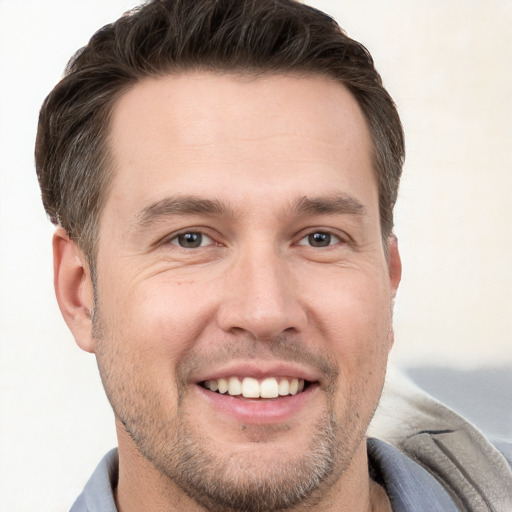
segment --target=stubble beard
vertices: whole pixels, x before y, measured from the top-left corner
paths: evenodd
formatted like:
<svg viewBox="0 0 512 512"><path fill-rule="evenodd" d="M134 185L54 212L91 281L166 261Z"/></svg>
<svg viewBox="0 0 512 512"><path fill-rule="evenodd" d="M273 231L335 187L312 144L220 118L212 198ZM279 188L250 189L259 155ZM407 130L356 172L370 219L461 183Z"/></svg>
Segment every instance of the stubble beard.
<svg viewBox="0 0 512 512"><path fill-rule="evenodd" d="M271 455L266 459L232 455L224 458L218 448L196 424L195 420L183 408L186 391L178 385L178 406L175 416L171 421L164 413L157 414L166 399L153 389L142 386L134 386L133 381L126 381L127 368L120 369L115 363L116 359L111 347L101 355L102 350L97 350L98 362L103 382L115 414L141 454L163 475L206 510L213 512L265 512L309 508L321 501L325 493L346 471L365 436L367 424L362 425L358 413L358 396L353 396L346 408L346 417L336 418L333 400L329 399L325 415L317 421L311 429L309 445L296 457L283 460ZM94 338L102 344L105 332L95 315ZM264 453L266 441L263 434L259 446ZM332 388L324 391L331 397L336 394ZM115 382L122 387L111 386ZM121 387L124 394L117 392Z"/></svg>
<svg viewBox="0 0 512 512"><path fill-rule="evenodd" d="M175 441L165 457L146 454L153 464L189 496L205 509L214 512L259 512L285 510L311 499L320 486L329 480L335 466L336 454L338 450L335 432L336 428L334 416L319 422L309 447L303 453L292 460L278 460L275 456L270 460L235 455L225 458L216 454L213 449L209 449L208 440L203 440L199 432L191 432L187 420L181 419L177 428ZM259 447L263 452L266 448L260 443ZM143 450L148 446L138 446Z"/></svg>
<svg viewBox="0 0 512 512"><path fill-rule="evenodd" d="M225 457L212 440L195 423L194 418L180 410L171 423L155 416L155 412L148 407L136 412L119 403L113 406L116 415L142 455L163 475L206 510L214 512L267 512L314 506L322 499L329 488L341 477L352 461L353 457L365 434L365 428L360 426L353 413L356 403L348 408L351 418L345 418L340 427L332 410L317 421L311 429L309 445L299 450L299 454L293 458L288 457L281 460L271 446L266 446L264 429L259 426L261 439L253 456L231 454ZM267 458L257 456L258 451L267 452Z"/></svg>
<svg viewBox="0 0 512 512"><path fill-rule="evenodd" d="M323 500L331 487L343 474L350 465L356 451L364 437L364 431L353 428L341 429L332 412L319 420L311 430L309 446L301 450L299 456L282 460L270 453L267 460L261 458L231 455L224 458L208 438L201 434L201 430L191 427L191 419L179 414L175 423L164 430L153 431L153 436L147 436L148 429L132 418L124 418L123 425L139 451L156 469L204 509L213 512L267 512L285 510L308 510ZM261 451L265 451L264 441L257 446Z"/></svg>

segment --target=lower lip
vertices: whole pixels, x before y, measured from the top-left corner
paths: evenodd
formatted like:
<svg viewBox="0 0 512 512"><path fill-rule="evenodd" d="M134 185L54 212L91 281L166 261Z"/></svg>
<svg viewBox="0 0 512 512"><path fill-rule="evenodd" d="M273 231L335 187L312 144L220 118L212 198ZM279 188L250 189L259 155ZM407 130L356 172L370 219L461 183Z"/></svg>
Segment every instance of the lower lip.
<svg viewBox="0 0 512 512"><path fill-rule="evenodd" d="M303 392L293 396L290 395L273 399L245 399L227 394L222 394L210 391L197 384L196 389L216 410L231 416L239 422L255 424L267 424L284 422L292 418L303 410L307 403L317 391L318 386L313 384L308 386Z"/></svg>

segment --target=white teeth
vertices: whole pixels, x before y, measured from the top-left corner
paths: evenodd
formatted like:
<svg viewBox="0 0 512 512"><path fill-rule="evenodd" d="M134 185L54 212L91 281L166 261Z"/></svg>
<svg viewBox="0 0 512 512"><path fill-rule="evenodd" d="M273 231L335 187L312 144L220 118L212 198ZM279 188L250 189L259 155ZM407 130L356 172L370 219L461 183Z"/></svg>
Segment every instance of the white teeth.
<svg viewBox="0 0 512 512"><path fill-rule="evenodd" d="M228 393L233 396L236 396L242 394L242 386L240 380L236 377L231 377L229 378L228 389Z"/></svg>
<svg viewBox="0 0 512 512"><path fill-rule="evenodd" d="M223 394L227 393L232 396L237 396L241 395L245 398L261 398L268 399L280 396L296 395L304 390L305 382L303 379L293 378L282 378L268 377L260 381L251 377L246 377L241 380L235 376L227 378L222 378L215 380L210 380L204 381L204 387L211 391Z"/></svg>
<svg viewBox="0 0 512 512"><path fill-rule="evenodd" d="M291 379L290 383L289 392L291 395L295 395L298 393L299 385L298 379L294 378L295 379Z"/></svg>
<svg viewBox="0 0 512 512"><path fill-rule="evenodd" d="M242 386L242 395L247 398L260 398L260 386L257 379L247 377L243 379Z"/></svg>
<svg viewBox="0 0 512 512"><path fill-rule="evenodd" d="M228 383L227 379L221 378L217 380L218 384L218 391L222 394L226 393L228 390Z"/></svg>
<svg viewBox="0 0 512 512"><path fill-rule="evenodd" d="M278 389L278 384L276 378L266 378L261 382L260 387L260 394L261 398L274 398L279 396Z"/></svg>
<svg viewBox="0 0 512 512"><path fill-rule="evenodd" d="M286 379L281 379L278 390L280 396L285 396L289 394L289 381Z"/></svg>

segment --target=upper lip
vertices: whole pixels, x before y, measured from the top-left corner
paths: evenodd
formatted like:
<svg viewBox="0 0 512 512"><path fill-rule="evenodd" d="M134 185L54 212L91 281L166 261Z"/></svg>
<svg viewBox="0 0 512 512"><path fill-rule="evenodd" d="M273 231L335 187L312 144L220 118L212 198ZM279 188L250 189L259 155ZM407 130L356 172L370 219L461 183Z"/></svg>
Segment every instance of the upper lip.
<svg viewBox="0 0 512 512"><path fill-rule="evenodd" d="M306 381L312 382L320 380L319 372L295 363L260 361L252 361L250 362L233 362L214 369L210 371L204 371L194 380L198 383L208 380L216 380L223 378L234 376L242 377L251 377L257 379L263 379L269 377L285 377L302 379Z"/></svg>

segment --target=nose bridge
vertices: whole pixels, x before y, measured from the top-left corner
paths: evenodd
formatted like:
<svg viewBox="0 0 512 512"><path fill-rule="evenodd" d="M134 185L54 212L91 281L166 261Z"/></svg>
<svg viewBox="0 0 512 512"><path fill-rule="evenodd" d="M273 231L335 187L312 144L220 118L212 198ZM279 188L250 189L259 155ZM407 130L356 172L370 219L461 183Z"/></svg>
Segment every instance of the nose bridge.
<svg viewBox="0 0 512 512"><path fill-rule="evenodd" d="M271 243L260 241L254 241L248 245L237 255L230 269L228 278L229 282L225 289L222 303L220 307L220 321L223 329L227 331L243 331L250 332L255 338L268 338L276 336L287 330L301 331L304 315L298 301L298 291L294 285L292 275L283 258Z"/></svg>

